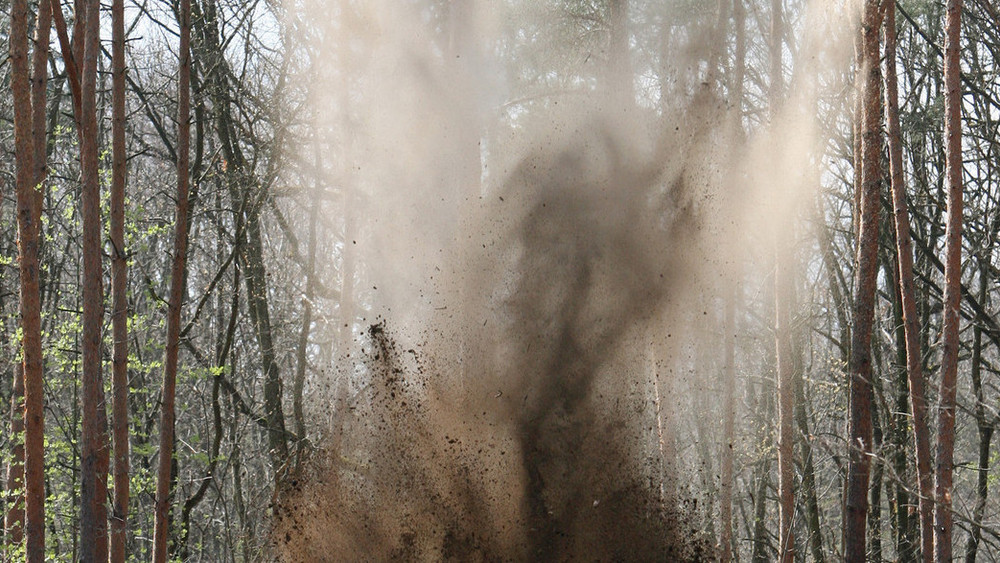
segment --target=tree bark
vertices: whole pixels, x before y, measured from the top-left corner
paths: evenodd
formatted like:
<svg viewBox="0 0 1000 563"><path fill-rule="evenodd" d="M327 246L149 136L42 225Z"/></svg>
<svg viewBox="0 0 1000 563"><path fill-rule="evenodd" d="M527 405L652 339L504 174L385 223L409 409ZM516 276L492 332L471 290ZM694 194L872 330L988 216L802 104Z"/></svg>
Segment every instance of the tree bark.
<svg viewBox="0 0 1000 563"><path fill-rule="evenodd" d="M729 563L733 557L733 529L732 500L734 484L733 462L735 438L735 319L737 300L741 290L737 281L726 304L725 319L724 414L724 440L721 455L720 498L720 563ZM730 115L730 119L734 137L742 140L742 116L743 84L745 69L745 9L741 0L733 0L734 31L736 35L736 64L731 80L732 103L735 108Z"/></svg>
<svg viewBox="0 0 1000 563"><path fill-rule="evenodd" d="M82 364L82 382L81 491L80 560L87 563L107 560L107 529L106 498L108 459L107 428L103 382L101 349L104 312L100 204L99 159L97 112L97 64L100 51L99 0L86 0L79 4L83 11L76 14L78 19L74 27L74 38L82 36L83 61L80 67L81 102L78 123L81 169L81 214L83 227Z"/></svg>
<svg viewBox="0 0 1000 563"><path fill-rule="evenodd" d="M41 339L41 311L39 270L40 222L46 172L46 87L51 5L44 2L38 9L35 33L35 46L30 69L28 58L28 8L25 0L14 0L11 5L10 30L11 90L14 108L15 161L22 343L22 364L16 368L12 396L11 431L14 436L7 486L9 490L24 489L11 502L5 520L8 546L14 546L25 540L25 561L40 562L44 560L44 416L43 359ZM18 436L23 432L23 444Z"/></svg>
<svg viewBox="0 0 1000 563"><path fill-rule="evenodd" d="M863 85L862 115L854 117L861 120L860 131L862 152L860 162L861 193L858 226L858 242L852 338L849 365L849 456L843 530L845 560L852 563L866 561L866 532L871 454L873 433L871 411L873 397L871 343L878 255L881 171L880 161L881 155L880 52L879 45L881 13L879 0L868 0L865 5L861 28L862 38L862 63L859 71Z"/></svg>
<svg viewBox="0 0 1000 563"><path fill-rule="evenodd" d="M907 358L905 328L899 278L899 265L898 256L890 260L891 264L883 263L886 279L890 286L892 301L892 312L891 323L895 357L891 366L893 375L895 403L889 421L892 445L892 465L895 476L895 491L890 497L890 516L897 556L901 563L909 563L915 560L917 545L913 534L916 518L911 519L910 511L920 494L911 496L909 491L911 474L908 468L908 447L912 415L909 403L909 386L907 380ZM896 244L895 237L892 245Z"/></svg>
<svg viewBox="0 0 1000 563"><path fill-rule="evenodd" d="M263 261L263 247L260 218L261 196L254 188L254 178L240 149L231 113L231 105L225 74L226 63L219 52L217 10L214 1L205 1L202 16L197 21L199 35L204 38L206 51L216 54L208 63L213 70L206 80L210 85L218 133L223 156L232 168L231 177L227 179L230 195L234 203L240 205L236 213L244 215L238 221L245 221L246 228L237 244L241 244L240 257L247 294L247 305L260 350L264 377L264 404L269 456L276 479L288 455L288 439L290 434L285 427L282 403L282 382L275 354L269 310L266 271Z"/></svg>
<svg viewBox="0 0 1000 563"><path fill-rule="evenodd" d="M995 416L987 416L982 383L982 330L979 324L975 324L974 328L971 372L971 376L976 404L974 412L979 438L978 451L976 501L973 512L972 527L966 546L965 562L972 563L976 561L979 546L982 539L982 524L988 498L988 480L990 456L990 447L997 420ZM980 271L980 302L986 301L988 285L987 268L981 264Z"/></svg>
<svg viewBox="0 0 1000 563"><path fill-rule="evenodd" d="M168 306L167 327L161 404L160 435L153 545L153 563L164 563L167 558L167 544L170 533L170 513L175 414L174 408L180 326L180 314L185 291L186 259L188 239L190 113L190 80L191 60L190 56L191 8L190 0L180 0L178 17L180 26L178 100L177 179L177 199L170 297Z"/></svg>
<svg viewBox="0 0 1000 563"><path fill-rule="evenodd" d="M883 443L883 429L882 414L879 410L877 403L873 402L872 409L873 432L871 482L869 488L869 509L867 521L869 542L867 549L867 558L871 561L882 561L882 524L881 513L882 491L884 471L884 458L881 454ZM873 373L874 392L880 396L882 395L881 380L879 375Z"/></svg>
<svg viewBox="0 0 1000 563"><path fill-rule="evenodd" d="M276 359L268 303L268 293L265 268L263 262L263 248L259 212L256 208L247 211L246 244L242 255L247 291L247 303L260 348L264 373L264 414L267 424L268 450L276 480L288 456L288 434L285 427L282 405L282 386L278 365Z"/></svg>
<svg viewBox="0 0 1000 563"><path fill-rule="evenodd" d="M927 405L920 339L920 321L916 306L913 270L913 250L903 174L903 161L896 72L896 48L895 5L888 7L885 26L886 50L885 91L891 186L898 267L899 292L902 309L903 328L905 334L906 368L912 414L912 425L914 440L918 489L919 493L918 504L921 535L921 550L923 561L930 562L933 551L933 536L932 501L933 487L931 470L930 434L927 415Z"/></svg>
<svg viewBox="0 0 1000 563"><path fill-rule="evenodd" d="M947 208L945 252L945 286L943 308L942 347L936 467L935 544L935 560L947 562L952 560L952 501L955 412L959 347L959 332L961 297L961 258L963 202L962 183L960 39L962 0L947 0L944 69L945 109L944 135L945 139Z"/></svg>
<svg viewBox="0 0 1000 563"><path fill-rule="evenodd" d="M721 448L720 477L720 528L719 542L721 563L729 563L732 559L732 519L733 465L735 434L735 355L736 323L735 314L738 291L735 287L726 302L723 333L725 354L722 388L724 392L724 407L723 411L724 441Z"/></svg>
<svg viewBox="0 0 1000 563"><path fill-rule="evenodd" d="M759 458L753 479L756 490L752 498L754 507L753 524L752 551L751 562L762 563L775 560L777 554L771 542L771 535L768 529L768 499L767 495L772 486L770 481L771 471L771 453L765 450L756 452ZM755 392L756 397L751 398L751 403L756 403L755 408L757 413L758 429L755 442L765 449L770 437L770 424L775 415L774 401L776 394L769 377L759 377L759 389ZM770 373L773 369L772 358L768 355L767 364L762 368L762 373Z"/></svg>
<svg viewBox="0 0 1000 563"><path fill-rule="evenodd" d="M110 235L112 251L112 324L113 346L112 371L112 391L114 468L113 473L114 492L111 521L110 563L124 563L129 497L128 387L127 298L126 288L127 270L124 236L124 228L127 157L125 139L125 74L126 70L124 8L124 0L112 0L112 180L110 204Z"/></svg>
<svg viewBox="0 0 1000 563"><path fill-rule="evenodd" d="M805 383L802 346L800 341L796 341L794 352L795 367L793 381L795 397L794 411L796 424L800 439L799 439L801 462L801 500L805 505L803 514L808 534L808 546L814 562L821 563L825 562L819 504L816 487L816 474L812 446L813 437L809 429Z"/></svg>
<svg viewBox="0 0 1000 563"><path fill-rule="evenodd" d="M774 560L770 552L773 551L767 531L767 492L770 486L770 456L760 461L755 478L756 482L756 489L754 497L754 514L752 548L752 563L763 563ZM768 420L773 414L773 409L767 408ZM771 402L767 401L769 408Z"/></svg>
<svg viewBox="0 0 1000 563"><path fill-rule="evenodd" d="M5 483L6 489L4 531L5 549L10 553L20 548L24 538L25 505L24 500L24 459L25 455L24 432L24 386L23 363L18 363L14 368L14 374L11 392L11 420L10 424L11 440L9 447L10 459L8 463Z"/></svg>
<svg viewBox="0 0 1000 563"><path fill-rule="evenodd" d="M791 317L790 311L791 277L788 266L790 252L779 250L775 272L775 327L777 370L778 435L777 440L778 452L779 550L779 562L790 563L794 562L795 544L793 522L795 504L794 488L793 425L794 407L794 380L795 373L790 331Z"/></svg>
<svg viewBox="0 0 1000 563"><path fill-rule="evenodd" d="M791 320L790 299L792 291L793 253L790 241L794 239L793 216L782 218L783 223L781 231L776 233L775 244L775 344L776 348L778 431L777 441L778 459L779 562L790 563L794 562L795 544L793 527L794 495L793 419L794 415L794 364L791 339ZM783 33L783 0L771 0L770 107L773 128L777 126L774 120L778 113L783 91L782 37Z"/></svg>
<svg viewBox="0 0 1000 563"><path fill-rule="evenodd" d="M318 208L320 204L319 199L314 197L310 203L308 245L306 261L305 283L306 287L302 301L303 306L302 321L296 353L296 370L293 385L293 413L295 424L295 432L300 441L306 438L305 418L303 407L303 398L307 361L307 350L312 321L312 304L314 297L315 255ZM316 172L319 176L321 161L317 144ZM313 190L320 190L319 180Z"/></svg>

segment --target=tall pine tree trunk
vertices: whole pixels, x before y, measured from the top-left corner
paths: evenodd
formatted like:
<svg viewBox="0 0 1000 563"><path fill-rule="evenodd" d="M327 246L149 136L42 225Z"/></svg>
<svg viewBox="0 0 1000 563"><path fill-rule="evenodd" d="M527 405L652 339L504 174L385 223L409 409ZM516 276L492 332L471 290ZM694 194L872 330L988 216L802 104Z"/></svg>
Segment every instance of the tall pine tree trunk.
<svg viewBox="0 0 1000 563"><path fill-rule="evenodd" d="M893 411L889 419L892 447L892 469L895 474L895 489L890 496L890 520L894 536L894 542L898 559L902 563L910 563L916 556L917 543L913 533L915 529L913 525L918 519L910 516L911 509L919 495L910 495L909 451L908 447L912 414L909 404L909 386L907 380L907 359L905 329L903 317L903 307L900 289L898 256L883 264L887 283L891 283L892 311L891 323L895 357L891 366L894 402Z"/></svg>
<svg viewBox="0 0 1000 563"><path fill-rule="evenodd" d="M190 113L190 80L191 62L190 55L191 7L190 0L179 0L180 35L179 52L177 171L177 199L171 285L167 319L167 332L161 401L160 435L153 545L153 563L164 563L167 559L167 544L170 533L170 515L175 415L175 395L180 327L180 313L185 290L186 259L188 240Z"/></svg>
<svg viewBox="0 0 1000 563"><path fill-rule="evenodd" d="M28 10L26 2L15 0L11 7L10 55L11 61L11 91L14 101L15 154L22 345L22 364L16 368L11 400L11 431L14 436L7 486L9 490L23 490L12 501L5 516L6 542L12 547L21 543L26 537L25 554L27 562L42 561L44 557L44 457L43 365L41 335L39 270L40 222L46 172L46 97L49 32L51 24L51 4L42 2L38 9L35 33L35 46L30 70L28 66ZM17 436L23 432L23 441Z"/></svg>
<svg viewBox="0 0 1000 563"><path fill-rule="evenodd" d="M906 355L906 369L912 415L912 425L914 440L919 498L918 502L921 537L921 550L923 561L930 562L933 551L933 533L932 504L933 485L931 471L930 435L928 424L927 404L920 338L920 325L915 296L912 243L903 175L903 162L896 71L896 46L895 5L888 7L885 26L886 48L885 91L891 186L898 267L899 293L901 303Z"/></svg>
<svg viewBox="0 0 1000 563"><path fill-rule="evenodd" d="M11 440L8 453L9 459L6 471L6 490L4 524L4 535L5 549L11 553L19 550L24 538L25 505L24 500L24 458L25 454L24 435L24 372L22 363L15 364L11 393L11 415L10 426Z"/></svg>
<svg viewBox="0 0 1000 563"><path fill-rule="evenodd" d="M125 140L125 32L123 0L112 0L112 180L110 203L110 232L112 259L112 333L113 337L112 382L113 440L114 462L113 474L114 492L111 519L110 563L124 563L129 497L128 387L127 298L126 288L127 274L124 229L127 154Z"/></svg>
<svg viewBox="0 0 1000 563"><path fill-rule="evenodd" d="M860 120L861 147L860 170L854 170L860 177L861 194L859 203L857 264L855 272L855 295L853 311L853 327L849 365L849 402L848 443L849 455L843 533L845 559L850 563L866 561L866 532L871 455L873 434L871 409L873 401L871 343L877 273L881 174L881 149L880 44L881 0L866 0L861 26L862 40L860 78L862 102L862 113L854 118Z"/></svg>
<svg viewBox="0 0 1000 563"><path fill-rule="evenodd" d="M107 430L101 353L104 307L102 257L102 230L100 210L99 152L97 114L97 70L100 51L99 0L87 0L80 3L84 12L78 12L73 37L82 36L83 59L80 69L81 98L80 112L77 117L81 168L81 209L83 236L82 325L82 407L80 560L86 563L107 561L107 522L106 503L108 460Z"/></svg>
<svg viewBox="0 0 1000 563"><path fill-rule="evenodd" d="M962 223L963 204L962 185L961 109L960 58L961 0L947 0L944 69L945 109L944 134L945 138L947 209L945 253L945 284L943 308L942 346L936 467L935 541L935 560L946 562L952 559L952 499L954 439L959 342Z"/></svg>

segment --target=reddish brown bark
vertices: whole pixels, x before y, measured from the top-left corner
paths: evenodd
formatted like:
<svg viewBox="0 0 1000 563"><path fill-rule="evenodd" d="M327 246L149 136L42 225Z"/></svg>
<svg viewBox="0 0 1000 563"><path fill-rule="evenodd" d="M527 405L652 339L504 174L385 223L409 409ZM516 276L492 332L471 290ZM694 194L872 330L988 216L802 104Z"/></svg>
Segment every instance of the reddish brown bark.
<svg viewBox="0 0 1000 563"><path fill-rule="evenodd" d="M125 105L125 36L123 0L112 0L112 179L110 205L110 236L112 248L112 331L113 335L112 390L114 464L113 476L114 492L111 520L110 563L123 563L125 559L126 528L129 499L128 387L127 364L127 307L126 284L127 269L124 245L124 205L126 184Z"/></svg>
<svg viewBox="0 0 1000 563"><path fill-rule="evenodd" d="M24 448L24 389L23 364L15 364L11 400L11 425L10 460L7 467L6 482L6 509L4 524L4 540L9 553L15 550L22 544L24 533Z"/></svg>
<svg viewBox="0 0 1000 563"><path fill-rule="evenodd" d="M47 130L46 107L50 34L52 22L52 4L42 1L38 6L34 40L35 46L32 56L32 73L31 77L32 87L32 129L34 177L35 186L39 186L45 181L47 174ZM39 189L35 192L37 211L40 216L44 193L44 189Z"/></svg>
<svg viewBox="0 0 1000 563"><path fill-rule="evenodd" d="M26 561L44 561L44 457L43 366L41 338L39 279L39 231L42 200L40 186L45 174L45 92L47 69L50 11L43 5L38 13L33 69L29 69L28 54L27 3L23 0L15 0L11 6L10 54L11 58L11 90L14 101L16 180L22 343L23 425L24 434L23 469L24 504L14 503L13 516L7 525L16 527L17 541L23 524ZM15 388L13 400L15 406L20 401ZM12 468L12 473L20 473L20 469ZM22 506L24 511L23 520L20 514Z"/></svg>
<svg viewBox="0 0 1000 563"><path fill-rule="evenodd" d="M935 552L937 561L952 561L952 500L955 412L959 342L962 224L963 204L962 183L960 54L961 0L947 0L944 75L945 99L945 113L944 134L945 138L947 206L945 260L945 283L943 312L941 374L939 396L938 440L936 461Z"/></svg>
<svg viewBox="0 0 1000 563"><path fill-rule="evenodd" d="M168 309L160 426L160 437L154 526L154 563L164 563L167 558L167 543L170 532L171 476L174 436L175 412L174 408L180 326L180 315L184 290L188 233L190 117L190 41L191 7L190 0L180 0L178 13L180 28L179 55L177 169L177 202L175 224L175 241Z"/></svg>
<svg viewBox="0 0 1000 563"><path fill-rule="evenodd" d="M868 492L873 433L871 408L873 397L871 347L871 338L874 313L878 247L881 173L880 159L882 150L880 46L881 0L868 0L865 5L861 28L862 38L862 64L859 71L863 87L861 94L863 101L860 127L862 152L860 173L862 190L860 204L858 243L851 348L849 363L849 460L846 486L843 534L845 561L862 562L866 560L866 531L868 507Z"/></svg>
<svg viewBox="0 0 1000 563"><path fill-rule="evenodd" d="M70 87L74 117L80 113L80 80L79 71L76 65L76 60L73 55L71 41L68 34L66 23L61 10L61 6L58 0L51 0L49 4L52 14L53 24L56 30L65 67L66 73Z"/></svg>
<svg viewBox="0 0 1000 563"><path fill-rule="evenodd" d="M80 66L81 104L77 117L81 170L81 210L83 237L82 323L82 395L80 560L87 563L107 560L107 528L106 497L108 461L107 427L103 381L101 348L104 311L100 203L99 154L96 96L97 80L97 62L100 50L99 0L87 0L80 3L81 11L74 27L74 39L82 36L83 61Z"/></svg>
<svg viewBox="0 0 1000 563"><path fill-rule="evenodd" d="M889 6L884 27L885 39L885 98L887 121L890 173L898 263L899 288L905 339L907 379L912 410L912 429L914 438L919 500L919 513L921 536L921 552L924 561L931 562L933 551L933 479L931 471L930 435L927 417L927 403L920 342L920 321L916 307L913 267L913 252L903 173L903 163L896 68L896 41L895 6Z"/></svg>

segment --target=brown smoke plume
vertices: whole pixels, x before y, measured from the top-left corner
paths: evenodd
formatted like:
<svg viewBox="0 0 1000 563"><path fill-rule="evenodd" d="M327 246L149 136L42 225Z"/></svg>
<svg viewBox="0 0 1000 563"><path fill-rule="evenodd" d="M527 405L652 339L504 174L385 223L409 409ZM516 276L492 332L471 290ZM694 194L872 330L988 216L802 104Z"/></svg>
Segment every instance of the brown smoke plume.
<svg viewBox="0 0 1000 563"><path fill-rule="evenodd" d="M547 130L566 130L565 140L549 136L512 167L500 191L488 197L473 224L481 229L458 263L453 301L430 322L423 346L403 351L395 342L389 319L369 327L366 337L366 365L371 384L356 400L353 415L335 441L340 449L317 454L314 466L282 493L276 511L275 539L285 560L699 560L709 554L686 525L676 499L663 499L660 480L678 477L664 474L640 429L649 426L648 379L640 343L669 300L679 300L700 276L699 246L703 234L713 230L698 210L707 194L692 182L702 176L663 158L682 158L699 135L661 139L646 151L623 138L606 115L577 112L545 123Z"/></svg>
<svg viewBox="0 0 1000 563"><path fill-rule="evenodd" d="M397 42L408 70L379 68L375 102L404 91L393 103L357 110L372 117L367 140L358 136L373 209L382 230L370 236L381 243L376 276L382 315L358 340L362 355L344 352L330 388L349 382L350 396L313 390L313 410L333 422L322 443L275 495L273 539L275 554L282 561L441 560L482 561L698 561L712 558L714 540L700 535L683 498L683 480L656 445L659 389L654 393L649 370L651 349L668 364L681 344L664 336L694 331L689 319L694 298L718 295L738 254L748 248L742 229L775 220L761 209L800 189L797 173L777 174L771 159L811 150L813 132L805 125L780 140L768 140L760 158L737 155L732 114L707 86L677 86L677 99L655 111L601 96L572 103L563 97L518 113L506 143L499 133L488 148L491 166L478 199L460 199L447 184L465 114L454 116L447 92L476 93L476 87L446 89L434 63L423 59L412 35L396 39L380 19L389 4L378 3L364 29L377 29L382 52ZM438 230L425 219L441 215L458 218ZM763 195L751 215L744 204ZM765 162L755 170L744 160Z"/></svg>

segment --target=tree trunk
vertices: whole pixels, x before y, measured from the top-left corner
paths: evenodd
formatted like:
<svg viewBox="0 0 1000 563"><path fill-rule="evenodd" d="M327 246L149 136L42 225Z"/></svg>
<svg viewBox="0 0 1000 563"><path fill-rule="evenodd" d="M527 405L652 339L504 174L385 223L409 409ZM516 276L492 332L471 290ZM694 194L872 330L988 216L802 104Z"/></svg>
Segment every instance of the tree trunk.
<svg viewBox="0 0 1000 563"><path fill-rule="evenodd" d="M772 550L767 530L767 501L766 497L769 486L770 468L770 459L762 459L756 477L756 487L754 502L754 518L751 562L756 563L763 563L774 560L770 554Z"/></svg>
<svg viewBox="0 0 1000 563"><path fill-rule="evenodd" d="M724 335L725 339L724 392L724 439L721 455L720 498L720 563L729 563L733 558L733 521L732 508L734 481L733 463L735 439L735 380L736 312L737 300L741 292L739 283L735 281L732 293L726 303ZM734 31L736 35L736 57L735 68L731 79L730 90L732 94L732 105L736 108L731 112L730 119L734 137L742 140L742 116L743 86L745 67L745 9L741 0L733 0Z"/></svg>
<svg viewBox="0 0 1000 563"><path fill-rule="evenodd" d="M990 455L990 445L995 430L996 418L987 415L982 385L982 328L978 323L974 325L971 376L976 403L974 411L979 439L977 471L976 503L973 511L972 528L966 547L965 563L975 563L982 536L982 524L988 497L988 482ZM980 288L979 295L981 304L986 301L988 285L988 272L985 264L980 264Z"/></svg>
<svg viewBox="0 0 1000 563"><path fill-rule="evenodd" d="M884 458L881 454L883 443L883 431L882 416L874 402L872 408L873 434L873 453L870 490L869 514L867 523L869 540L868 550L868 561L882 561L882 532L881 507L884 470ZM876 392L881 396L882 391L881 386L876 383L880 381L880 377L876 376L872 379L874 384L878 385Z"/></svg>
<svg viewBox="0 0 1000 563"><path fill-rule="evenodd" d="M114 467L113 472L114 494L112 507L110 563L124 563L129 497L128 387L127 298L126 290L127 272L124 231L126 176L127 157L125 139L125 69L125 32L123 0L112 0L112 179L110 206L110 234L112 253L112 323L113 347L112 370L112 391Z"/></svg>
<svg viewBox="0 0 1000 563"><path fill-rule="evenodd" d="M754 510L752 549L752 563L764 563L775 559L767 525L767 494L770 486L771 453L760 450L757 454L760 458L754 479L756 487L753 500ZM757 396L759 425L755 442L762 447L769 442L768 424L772 421L775 413L774 404L774 390L768 384L768 379L761 378L761 384ZM771 366L766 366L764 371L770 371Z"/></svg>
<svg viewBox="0 0 1000 563"><path fill-rule="evenodd" d="M801 482L802 496L805 503L805 522L809 534L808 543L813 559L816 563L823 563L825 560L820 519L820 513L816 488L815 469L811 443L812 437L809 431L803 369L796 369L794 381L795 387L795 412L796 422L800 436L800 442L802 462L802 475ZM801 365L801 350L796 352L797 366Z"/></svg>
<svg viewBox="0 0 1000 563"><path fill-rule="evenodd" d="M82 361L81 510L80 543L81 547L80 560L87 563L107 560L107 528L106 499L108 451L101 350L103 321L102 229L100 211L99 154L96 98L98 57L100 50L99 1L87 0L81 3L83 10L74 26L74 37L82 35L83 60L80 67L81 101L78 122L82 187L81 200L83 232Z"/></svg>
<svg viewBox="0 0 1000 563"><path fill-rule="evenodd" d="M944 69L945 109L944 138L945 136L947 205L945 260L945 284L943 310L941 369L936 467L935 542L935 553L937 561L947 562L952 560L952 501L955 412L959 342L962 224L963 203L962 182L960 51L960 35L962 0L947 0Z"/></svg>
<svg viewBox="0 0 1000 563"><path fill-rule="evenodd" d="M240 221L245 221L246 228L237 244L242 244L240 259L247 291L247 305L260 350L264 375L264 404L269 456L276 479L288 455L288 433L285 427L282 403L282 384L274 349L272 329L268 307L268 293L266 271L263 262L263 247L260 218L260 196L246 180L254 180L238 144L232 117L225 73L225 60L219 55L217 9L213 1L206 1L203 8L203 17L198 18L199 34L206 41L205 50L217 56L206 62L214 69L206 79L210 86L218 133L223 156L232 167L231 176L228 180L230 195L234 204L239 206L237 212L245 215Z"/></svg>
<svg viewBox="0 0 1000 563"><path fill-rule="evenodd" d="M344 356L350 352L353 339L355 319L355 257L356 213L354 201L354 188L343 190L343 248L341 256L341 287L339 305L339 323L337 333L339 355ZM343 435L349 412L350 380L343 374L338 374L338 379L336 383L334 401L335 401L332 449L339 454Z"/></svg>
<svg viewBox="0 0 1000 563"><path fill-rule="evenodd" d="M726 303L723 333L725 351L722 387L724 394L723 421L724 429L724 438L721 450L720 475L720 520L719 531L720 563L729 563L732 559L732 519L733 465L735 434L735 358L736 324L735 314L738 289L734 288Z"/></svg>
<svg viewBox="0 0 1000 563"><path fill-rule="evenodd" d="M177 202L175 222L174 250L167 321L167 332L161 400L160 436L153 544L154 551L153 556L154 563L164 563L167 558L167 543L170 532L170 512L175 413L174 404L178 357L181 307L185 291L186 261L188 238L190 114L190 71L191 67L190 48L191 5L189 0L180 0L178 13L180 28L179 55L177 170Z"/></svg>
<svg viewBox="0 0 1000 563"><path fill-rule="evenodd" d="M276 359L268 303L268 293L265 268L263 262L263 247L259 214L259 209L252 209L247 211L246 245L242 254L247 292L247 304L260 349L264 374L264 414L267 424L268 450L276 480L288 456L288 434L285 428L282 404L282 387L278 365Z"/></svg>
<svg viewBox="0 0 1000 563"><path fill-rule="evenodd" d="M793 429L794 403L794 364L790 330L791 319L789 297L791 293L790 284L790 272L786 270L789 252L779 252L775 272L775 322L777 373L778 435L777 439L779 475L778 490L779 512L779 562L790 563L794 562L795 544L793 527L793 519L795 506L794 485Z"/></svg>
<svg viewBox="0 0 1000 563"><path fill-rule="evenodd" d="M305 284L305 290L302 302L303 306L302 321L296 353L296 369L293 386L293 413L295 424L295 432L300 441L306 438L305 418L303 408L303 396L307 362L307 350L312 321L312 304L314 297L314 286L317 216L320 203L316 193L320 188L318 178L310 204L308 245L306 261ZM319 154L318 142L316 149L316 173L318 177L321 172L321 160Z"/></svg>
<svg viewBox="0 0 1000 563"><path fill-rule="evenodd" d="M794 252L791 247L794 236L793 215L783 218L782 228L775 236L775 335L777 379L778 434L777 438L778 458L779 558L782 563L794 562L795 544L793 527L794 495L793 419L794 415L794 364L791 339L791 300ZM771 0L770 105L772 127L776 127L774 120L778 114L783 88L782 64L783 0Z"/></svg>
<svg viewBox="0 0 1000 563"><path fill-rule="evenodd" d="M9 448L10 459L8 463L5 483L6 487L4 533L5 549L9 552L13 552L20 548L24 537L24 457L25 453L24 438L24 386L23 363L18 363L14 368L14 374L11 392L11 419L10 428L11 440Z"/></svg>
<svg viewBox="0 0 1000 563"><path fill-rule="evenodd" d="M911 524L910 510L914 501L909 492L911 473L908 468L908 442L911 413L909 405L909 386L907 380L907 366L906 339L899 279L899 259L892 259L887 263L883 263L887 283L891 283L892 309L892 334L894 339L895 355L892 365L895 404L889 420L892 444L892 465L895 476L895 492L890 497L890 515L897 555L900 562L907 563L914 561L916 546L912 532L914 528Z"/></svg>
<svg viewBox="0 0 1000 563"><path fill-rule="evenodd" d="M879 30L881 17L879 0L867 0L862 21L862 64L859 70L863 87L862 115L854 117L861 120L862 147L860 175L862 188L858 226L858 242L852 339L849 366L849 457L845 499L843 535L845 558L849 563L866 561L866 532L872 438L872 372L871 343L878 255L880 192L881 127Z"/></svg>
<svg viewBox="0 0 1000 563"><path fill-rule="evenodd" d="M35 46L30 70L28 58L28 7L25 1L13 0L10 21L11 93L13 97L18 235L22 363L16 368L11 400L12 457L8 471L8 490L24 489L18 498L12 499L5 520L8 546L13 547L26 539L25 556L28 562L42 562L44 557L44 401L39 272L40 221L46 171L46 97L48 49L52 5L44 2L39 6L35 32Z"/></svg>
<svg viewBox="0 0 1000 563"><path fill-rule="evenodd" d="M917 478L919 495L918 502L921 537L921 550L923 561L931 561L933 550L932 490L930 436L927 414L927 404L920 338L920 320L916 305L913 272L913 251L903 175L903 162L896 73L896 47L895 6L891 5L887 11L887 20L885 25L886 43L886 105L891 186L898 267L899 292L902 309L903 328L905 333L906 369L912 413L912 424L915 448Z"/></svg>
<svg viewBox="0 0 1000 563"><path fill-rule="evenodd" d="M657 436L657 445L659 457L659 484L660 500L669 518L677 517L677 450L674 421L672 417L674 410L672 406L664 407L664 400L669 401L673 396L673 377L662 377L662 364L666 360L659 343L653 342L649 346L650 375L653 381Z"/></svg>

